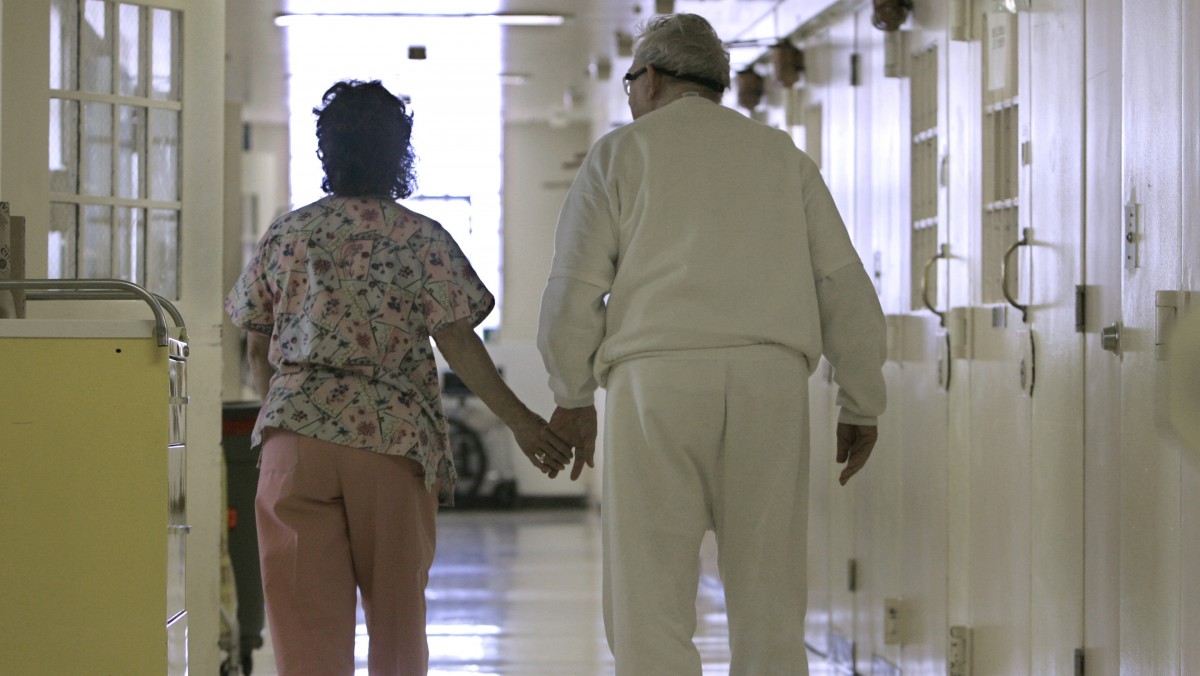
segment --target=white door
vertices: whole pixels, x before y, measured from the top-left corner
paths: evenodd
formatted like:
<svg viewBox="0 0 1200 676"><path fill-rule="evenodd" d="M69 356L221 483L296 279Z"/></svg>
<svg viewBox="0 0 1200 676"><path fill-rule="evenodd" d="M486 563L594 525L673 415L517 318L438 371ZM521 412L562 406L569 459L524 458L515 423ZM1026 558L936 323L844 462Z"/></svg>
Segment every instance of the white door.
<svg viewBox="0 0 1200 676"><path fill-rule="evenodd" d="M1084 218L1084 11L1077 1L1045 0L1028 17L1021 55L1028 65L1020 74L1028 79L1028 146L1022 150L1029 172L1028 198L1032 244L1028 247L1030 324L1035 350L1028 368L1035 369L1031 423L1030 528L1031 674L1074 674L1075 651L1083 645L1084 526L1083 377L1083 332L1076 328L1075 290L1083 280Z"/></svg>
<svg viewBox="0 0 1200 676"><path fill-rule="evenodd" d="M854 27L854 45L858 74L848 91L854 98L854 239L865 268L874 277L881 304L890 309L897 304L898 269L884 273L883 252L900 238L902 207L900 170L901 152L901 80L884 77L884 34L871 25L872 11L863 10L847 17L845 23ZM881 438L866 469L845 487L835 486L834 491L853 491L855 501L854 546L855 555L854 631L857 673L881 673L900 664L900 639L886 637L885 604L888 599L899 599L902 582L902 546L905 541L906 515L899 506L903 501L903 473L909 462L901 423L903 411L893 394L888 408L878 421ZM902 390L905 376L899 354L893 352L883 370L889 392ZM889 316L889 341L897 337L899 315Z"/></svg>
<svg viewBox="0 0 1200 676"><path fill-rule="evenodd" d="M1121 42L1121 5L1091 2L1087 3L1086 126L1086 223L1084 373L1084 545L1085 555L1083 648L1087 674L1114 676L1120 673L1120 648L1121 394L1119 347L1105 350L1101 343L1101 329L1120 323L1123 264L1121 153L1121 52L1110 47Z"/></svg>
<svg viewBox="0 0 1200 676"><path fill-rule="evenodd" d="M897 450L899 494L890 508L898 513L902 524L896 561L877 559L879 565L895 569L900 581L885 599L877 599L874 610L882 616L888 598L898 601L899 622L897 639L900 643L898 665L903 673L937 673L944 669L948 638L948 518L947 499L949 411L945 377L946 367L945 336L936 318L911 314L889 317L889 337L894 336L893 353L897 359L889 364L889 420L895 427L882 429L899 437L900 445L886 447Z"/></svg>
<svg viewBox="0 0 1200 676"><path fill-rule="evenodd" d="M1186 674L1196 670L1197 562L1189 557L1197 550L1197 464L1170 430L1165 419L1166 362L1159 359L1155 345L1161 311L1156 308L1156 293L1196 287L1196 95L1196 38L1184 28L1196 29L1195 4L1189 0L1175 0L1150 7L1135 3L1123 4L1123 170L1121 200L1136 207L1133 241L1135 265L1122 270L1121 398L1120 654L1122 673Z"/></svg>
<svg viewBox="0 0 1200 676"><path fill-rule="evenodd" d="M1075 329L1075 287L1082 279L1083 179L1083 10L1059 2L1034 13L984 15L980 35L983 102L981 140L981 220L971 256L979 271L978 306L971 312L969 528L968 590L974 674L1068 673L1074 670L1075 649L1082 645L1083 566L1082 336Z"/></svg>
<svg viewBox="0 0 1200 676"><path fill-rule="evenodd" d="M1194 67L1200 60L1200 15L1192 4L1187 4L1180 31L1183 38L1181 61L1184 65L1183 88L1183 109L1182 152L1181 266L1180 289L1190 293L1191 303L1188 313L1200 313L1200 124L1195 124L1200 118L1200 69ZM1184 456L1181 465L1181 561L1186 562L1180 586L1182 603L1180 635L1186 637L1200 636L1200 580L1195 562L1200 561L1200 439L1193 437L1180 449ZM1181 647L1180 673L1200 673L1200 641L1186 639ZM1188 325L1194 327L1198 320L1193 316Z"/></svg>
<svg viewBox="0 0 1200 676"><path fill-rule="evenodd" d="M947 462L949 419L947 392L950 361L945 332L937 315L927 309L926 300L940 313L948 308L947 262L937 256L945 239L946 191L940 177L940 160L946 141L944 14L935 8L919 17L907 36L913 54L903 77L886 77L884 67L888 36L871 25L871 10L856 15L860 71L856 108L859 156L856 174L857 218L861 235L868 228L874 248L861 250L875 279L888 320L889 359L884 371L889 395L888 411L880 419L880 441L867 472L855 479L857 590L854 597L858 673L930 673L944 669L947 641Z"/></svg>
<svg viewBox="0 0 1200 676"><path fill-rule="evenodd" d="M980 187L951 197L975 202L969 222L954 222L952 228L968 227L969 233L951 237L969 242L968 263L971 270L971 305L965 322L971 335L967 406L955 406L954 417L967 420L966 447L956 448L967 455L966 533L955 533L966 537L966 571L956 571L965 584L966 612L964 623L972 628L973 673L981 674L1030 673L1031 473L1031 407L1028 370L1022 379L1021 360L1032 338L1024 317L1007 304L1004 293L1028 292L1028 266L1023 259L1017 271L1009 270L1007 291L1002 273L1005 255L1028 222L1028 176L1016 160L1021 138L1022 95L1028 84L1018 70L1018 17L983 14L979 16L976 69L951 92L956 101L963 101L961 111L977 115L979 135L967 141L980 149L968 179Z"/></svg>
<svg viewBox="0 0 1200 676"><path fill-rule="evenodd" d="M837 467L834 462L837 411L828 363L823 363L810 381L811 433L809 565L810 590L806 634L809 643L833 662L852 666L854 658L854 597L849 588L849 566L854 554L855 503L853 493L836 485ZM854 47L854 22L844 20L809 40L806 52L807 69L806 150L819 165L844 220L854 234L854 98L850 83L850 55Z"/></svg>

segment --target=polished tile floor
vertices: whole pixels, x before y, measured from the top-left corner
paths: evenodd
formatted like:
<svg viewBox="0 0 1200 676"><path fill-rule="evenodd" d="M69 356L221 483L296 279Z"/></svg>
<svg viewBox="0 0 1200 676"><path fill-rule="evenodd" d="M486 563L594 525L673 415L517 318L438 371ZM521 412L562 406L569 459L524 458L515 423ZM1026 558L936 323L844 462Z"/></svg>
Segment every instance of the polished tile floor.
<svg viewBox="0 0 1200 676"><path fill-rule="evenodd" d="M438 551L427 592L430 675L600 676L613 674L612 658L605 641L601 617L600 536L598 512L589 508L503 511L443 511L439 516ZM705 675L727 674L729 660L723 598L711 557L705 556L704 573L698 597L698 628L695 642L702 653ZM268 635L265 647L254 654L253 676L276 676ZM367 638L360 610L357 674L366 675ZM814 664L813 674L823 673Z"/></svg>

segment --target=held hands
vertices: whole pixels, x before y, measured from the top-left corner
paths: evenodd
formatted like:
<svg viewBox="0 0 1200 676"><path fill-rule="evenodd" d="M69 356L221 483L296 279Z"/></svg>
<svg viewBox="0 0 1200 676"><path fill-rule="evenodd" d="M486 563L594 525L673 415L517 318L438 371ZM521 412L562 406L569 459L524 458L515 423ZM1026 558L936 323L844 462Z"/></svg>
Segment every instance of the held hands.
<svg viewBox="0 0 1200 676"><path fill-rule="evenodd" d="M577 480L582 473L584 465L594 468L594 456L597 433L597 412L594 405L577 408L569 408L558 407L552 415L549 425L550 429L560 438L566 440L575 450L574 462L570 477L572 481ZM557 469L549 472L550 478L555 478L558 473Z"/></svg>
<svg viewBox="0 0 1200 676"><path fill-rule="evenodd" d="M572 456L570 444L554 432L544 419L531 412L518 423L510 426L519 447L535 467L554 478L560 470L565 468Z"/></svg>
<svg viewBox="0 0 1200 676"><path fill-rule="evenodd" d="M839 423L837 429L837 463L847 463L839 478L839 482L842 486L865 465L877 440L878 430L877 426L856 425L845 423Z"/></svg>

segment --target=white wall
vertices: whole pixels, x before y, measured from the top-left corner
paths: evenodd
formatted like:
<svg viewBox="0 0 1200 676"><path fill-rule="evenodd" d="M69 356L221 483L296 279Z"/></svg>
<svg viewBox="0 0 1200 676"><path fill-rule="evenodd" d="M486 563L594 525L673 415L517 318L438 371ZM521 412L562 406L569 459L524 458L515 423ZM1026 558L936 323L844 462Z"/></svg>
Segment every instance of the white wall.
<svg viewBox="0 0 1200 676"><path fill-rule="evenodd" d="M559 210L577 170L577 154L586 152L590 144L588 125L574 124L559 128L539 123L507 124L504 130L503 202L502 231L504 289L500 340L505 343L532 343L536 337L541 295L545 287L553 254L553 238Z"/></svg>
<svg viewBox="0 0 1200 676"><path fill-rule="evenodd" d="M589 125L579 123L557 126L541 123L521 123L505 125L502 201L503 299L501 327L489 349L515 393L540 415L549 418L554 408L544 368L535 346L541 298L549 274L553 253L555 227L562 202L577 171L577 160L590 146ZM517 469L518 489L522 494L542 496L580 495L599 496L599 473L588 470L580 483L571 483L562 477L552 481L541 476L513 445L514 464ZM599 407L603 405L603 394L597 397Z"/></svg>

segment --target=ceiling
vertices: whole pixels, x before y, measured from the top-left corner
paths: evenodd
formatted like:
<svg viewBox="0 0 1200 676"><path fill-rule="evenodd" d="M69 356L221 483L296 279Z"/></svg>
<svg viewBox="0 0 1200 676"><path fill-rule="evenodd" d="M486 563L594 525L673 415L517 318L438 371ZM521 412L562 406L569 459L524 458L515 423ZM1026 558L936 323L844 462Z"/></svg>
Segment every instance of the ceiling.
<svg viewBox="0 0 1200 676"><path fill-rule="evenodd" d="M504 121L510 123L547 121L553 124L592 120L597 106L611 108L613 118L624 116L619 80L631 61L619 53L617 34L635 35L638 24L656 14L658 0L230 0L227 4L229 67L226 84L230 99L242 102L247 121L285 121L285 83L282 29L274 25L274 17L282 12L396 12L553 13L569 17L561 26L511 26L503 28L503 52L499 71L522 83L504 85ZM725 40L765 37L777 31L769 17L781 0L678 0L672 3L674 11L700 13L711 21ZM738 69L762 53L762 46L733 51L734 68ZM435 50L428 54L429 65L435 67L439 56Z"/></svg>
<svg viewBox="0 0 1200 676"><path fill-rule="evenodd" d="M618 54L618 33L634 36L640 23L655 15L656 0L510 0L501 3L505 11L514 12L552 10L570 15L571 19L561 27L511 27L506 29L504 61L505 71L531 75L524 85L505 87L505 117L508 122L550 119L565 114L570 117L586 116L588 93L598 87L620 92L619 78L629 66L630 57ZM748 16L761 17L778 4L777 0L680 0L674 3L674 10L699 13L709 18L726 39L731 39L720 26ZM564 102L576 98L573 109Z"/></svg>

